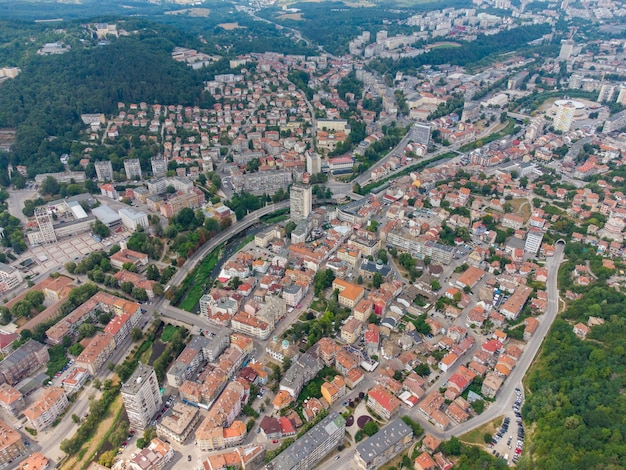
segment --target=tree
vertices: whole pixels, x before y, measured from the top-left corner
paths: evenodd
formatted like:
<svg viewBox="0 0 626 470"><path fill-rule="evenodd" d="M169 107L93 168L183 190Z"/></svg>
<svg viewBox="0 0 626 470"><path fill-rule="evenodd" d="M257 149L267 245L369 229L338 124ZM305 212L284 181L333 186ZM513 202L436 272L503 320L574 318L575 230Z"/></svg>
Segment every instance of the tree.
<svg viewBox="0 0 626 470"><path fill-rule="evenodd" d="M373 420L369 420L363 427L363 431L366 435L371 437L379 431L379 425Z"/></svg>
<svg viewBox="0 0 626 470"><path fill-rule="evenodd" d="M290 236L292 232L296 227L297 226L295 222L293 221L289 221L285 226L285 234L288 238Z"/></svg>
<svg viewBox="0 0 626 470"><path fill-rule="evenodd" d="M155 280L159 280L161 275L158 269L154 264L150 264L147 268L145 274L147 279L157 281Z"/></svg>
<svg viewBox="0 0 626 470"><path fill-rule="evenodd" d="M111 468L114 462L115 458L117 454L116 449L112 449L110 450L105 452L101 454L98 460L99 464L106 467Z"/></svg>
<svg viewBox="0 0 626 470"><path fill-rule="evenodd" d="M134 287L133 283L126 281L121 283L120 288L123 292L130 295Z"/></svg>
<svg viewBox="0 0 626 470"><path fill-rule="evenodd" d="M425 363L420 363L419 365L415 367L414 371L419 375L423 377L426 377L430 375L431 371L430 367Z"/></svg>
<svg viewBox="0 0 626 470"><path fill-rule="evenodd" d="M163 295L164 293L164 288L162 284L160 283L154 283L152 288L154 295L159 296Z"/></svg>
<svg viewBox="0 0 626 470"><path fill-rule="evenodd" d="M110 444L115 448L119 447L124 440L125 440L129 430L129 425L128 421L120 421L116 427L112 431L109 435L108 439L107 439Z"/></svg>
<svg viewBox="0 0 626 470"><path fill-rule="evenodd" d="M4 307L0 307L0 321L1 321L3 325L7 325L12 320L12 316L8 308Z"/></svg>
<svg viewBox="0 0 626 470"><path fill-rule="evenodd" d="M386 264L388 263L388 256L386 250L382 249L378 251L377 256L379 260Z"/></svg>
<svg viewBox="0 0 626 470"><path fill-rule="evenodd" d="M85 322L78 327L78 332L80 336L85 337L90 337L94 336L96 332L96 328L93 324Z"/></svg>
<svg viewBox="0 0 626 470"><path fill-rule="evenodd" d="M131 330L131 337L134 342L140 341L143 337L143 333L141 329L141 328L136 327Z"/></svg>
<svg viewBox="0 0 626 470"><path fill-rule="evenodd" d="M334 272L330 268L325 270L319 271L315 274L314 281L314 292L317 297L321 297L325 289L329 288L332 284L335 278Z"/></svg>
<svg viewBox="0 0 626 470"><path fill-rule="evenodd" d="M42 195L55 195L59 194L60 186L58 182L55 178L49 176L44 179L40 185L39 190Z"/></svg>
<svg viewBox="0 0 626 470"><path fill-rule="evenodd" d="M97 219L91 226L92 230L93 233L103 239L109 236L110 234L110 230L104 223Z"/></svg>
<svg viewBox="0 0 626 470"><path fill-rule="evenodd" d="M133 287L131 291L131 295L137 300L141 302L145 302L148 300L148 296L146 290L142 288L137 287Z"/></svg>
<svg viewBox="0 0 626 470"><path fill-rule="evenodd" d="M82 352L84 348L83 347L80 343L75 343L75 344L70 347L69 346L68 353L69 353L74 356L78 356Z"/></svg>
<svg viewBox="0 0 626 470"><path fill-rule="evenodd" d="M436 279L434 279L431 283L431 289L434 291L438 291L440 288L441 290L441 282Z"/></svg>
<svg viewBox="0 0 626 470"><path fill-rule="evenodd" d="M375 288L379 288L380 287L384 280L383 276L378 272L376 272L373 277L372 281L373 285Z"/></svg>

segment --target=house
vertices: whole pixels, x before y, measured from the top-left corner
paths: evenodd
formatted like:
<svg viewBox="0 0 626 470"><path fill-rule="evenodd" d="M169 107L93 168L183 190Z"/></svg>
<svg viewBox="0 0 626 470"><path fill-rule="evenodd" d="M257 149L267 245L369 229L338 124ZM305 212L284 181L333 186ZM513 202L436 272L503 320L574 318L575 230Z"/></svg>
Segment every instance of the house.
<svg viewBox="0 0 626 470"><path fill-rule="evenodd" d="M424 452L415 459L414 464L414 470L438 470L438 467L436 463L432 458L427 452Z"/></svg>
<svg viewBox="0 0 626 470"><path fill-rule="evenodd" d="M375 385L368 393L367 405L378 414L388 420L397 412L402 402L380 385Z"/></svg>
<svg viewBox="0 0 626 470"><path fill-rule="evenodd" d="M362 326L362 322L353 317L352 317L341 327L341 337L347 344L351 344L355 342L360 335Z"/></svg>
<svg viewBox="0 0 626 470"><path fill-rule="evenodd" d="M485 397L490 398L494 398L504 382L504 378L493 372L489 372L486 376L484 380L482 385L481 392Z"/></svg>
<svg viewBox="0 0 626 470"><path fill-rule="evenodd" d="M53 423L63 412L69 403L67 397L63 388L51 386L45 389L44 393L29 407L24 410L24 414L28 420L29 426L38 431L42 431Z"/></svg>
<svg viewBox="0 0 626 470"><path fill-rule="evenodd" d="M591 329L586 325L582 323L578 323L574 326L573 330L574 334L575 334L579 337L584 339L591 331Z"/></svg>
<svg viewBox="0 0 626 470"><path fill-rule="evenodd" d="M443 372L447 372L448 369L457 361L458 357L454 352L449 352L451 353L446 354L439 363L438 368Z"/></svg>

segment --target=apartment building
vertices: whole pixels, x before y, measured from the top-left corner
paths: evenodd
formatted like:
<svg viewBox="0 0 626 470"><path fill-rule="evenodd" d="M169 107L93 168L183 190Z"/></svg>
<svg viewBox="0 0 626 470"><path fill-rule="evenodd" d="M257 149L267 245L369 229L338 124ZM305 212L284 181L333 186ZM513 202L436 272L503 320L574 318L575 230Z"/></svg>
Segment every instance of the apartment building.
<svg viewBox="0 0 626 470"><path fill-rule="evenodd" d="M112 165L110 161L98 161L94 163L97 179L100 182L113 181L113 172Z"/></svg>
<svg viewBox="0 0 626 470"><path fill-rule="evenodd" d="M32 405L24 410L24 414L28 420L29 426L39 432L51 425L63 412L67 407L69 402L63 388L52 386L45 389L41 397Z"/></svg>
<svg viewBox="0 0 626 470"><path fill-rule="evenodd" d="M290 190L290 216L291 220L298 222L307 218L312 213L312 189L310 185L293 185Z"/></svg>
<svg viewBox="0 0 626 470"><path fill-rule="evenodd" d="M123 225L128 229L134 231L139 227L147 229L149 225L148 218L146 214L140 211L136 211L129 208L124 208L117 211L120 217Z"/></svg>
<svg viewBox="0 0 626 470"><path fill-rule="evenodd" d="M195 434L197 446L203 451L208 451L220 449L237 445L241 443L245 437L247 431L244 423L235 419L241 411L242 407L242 403L246 396L246 390L242 384L237 381L229 382L229 383L210 409L208 413Z"/></svg>
<svg viewBox="0 0 626 470"><path fill-rule="evenodd" d="M75 365L86 369L92 376L96 376L98 372L111 355L116 346L115 339L110 333L106 332L102 333L98 331L92 338L89 343L76 359Z"/></svg>
<svg viewBox="0 0 626 470"><path fill-rule="evenodd" d="M124 383L121 390L122 398L124 402L131 427L137 429L143 430L147 427L158 410L161 406L162 402L159 386L155 372L153 368L146 365L140 364L126 383Z"/></svg>
<svg viewBox="0 0 626 470"><path fill-rule="evenodd" d="M411 427L398 418L364 441L357 444L354 459L358 467L365 470L376 470L382 466L398 454L408 448L413 441L413 432Z"/></svg>
<svg viewBox="0 0 626 470"><path fill-rule="evenodd" d="M140 180L142 177L142 172L139 158L138 160L137 158L134 159L124 159L124 166L127 179L132 180Z"/></svg>
<svg viewBox="0 0 626 470"><path fill-rule="evenodd" d="M0 263L0 294L8 291L18 286L22 281L22 277L20 271L4 263Z"/></svg>
<svg viewBox="0 0 626 470"><path fill-rule="evenodd" d="M188 192L177 194L161 204L159 208L161 215L169 218L179 213L183 208L190 208L194 209L200 207L205 201L205 197L203 192L196 188L191 188Z"/></svg>
<svg viewBox="0 0 626 470"><path fill-rule="evenodd" d="M31 375L38 369L46 365L50 358L46 346L33 340L30 340L7 356L0 364L0 383L6 383L14 385L24 378Z"/></svg>
<svg viewBox="0 0 626 470"><path fill-rule="evenodd" d="M177 402L172 409L172 413L163 418L161 422L157 424L157 435L164 440L173 440L179 443L183 443L194 430L200 419L199 409L195 407L183 403Z"/></svg>
<svg viewBox="0 0 626 470"><path fill-rule="evenodd" d="M151 442L149 446L139 451L136 456L129 461L126 467L131 470L160 470L166 467L172 459L174 455L174 450L170 445L155 437Z"/></svg>
<svg viewBox="0 0 626 470"><path fill-rule="evenodd" d="M24 408L25 404L23 394L9 384L5 383L0 386L0 407L12 416L17 417Z"/></svg>
<svg viewBox="0 0 626 470"><path fill-rule="evenodd" d="M342 279L334 279L332 285L332 289L339 289L338 303L349 308L354 308L363 297L365 292L364 288L356 284L351 283Z"/></svg>
<svg viewBox="0 0 626 470"><path fill-rule="evenodd" d="M0 466L4 466L16 459L22 455L26 454L27 450L23 442L21 434L14 429L14 428L4 421L0 420Z"/></svg>
<svg viewBox="0 0 626 470"><path fill-rule="evenodd" d="M333 450L343 441L345 432L345 420L340 414L333 412L317 424L312 429L290 446L264 467L267 470L301 470L315 468L316 463L320 461Z"/></svg>

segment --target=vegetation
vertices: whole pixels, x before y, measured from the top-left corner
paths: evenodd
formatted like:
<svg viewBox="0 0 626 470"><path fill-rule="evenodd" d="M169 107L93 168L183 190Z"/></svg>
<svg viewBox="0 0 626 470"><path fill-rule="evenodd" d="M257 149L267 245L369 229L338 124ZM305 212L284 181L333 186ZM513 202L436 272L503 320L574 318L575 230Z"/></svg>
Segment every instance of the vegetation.
<svg viewBox="0 0 626 470"><path fill-rule="evenodd" d="M223 243L210 252L184 280L180 287L176 292L176 296L172 300L172 304L184 310L191 311L196 307L206 288L211 285L210 275L217 264L219 260L219 256L224 246Z"/></svg>
<svg viewBox="0 0 626 470"><path fill-rule="evenodd" d="M498 470L503 470L508 468L508 464L504 459L496 458L483 450L479 447L471 445L466 445L460 442L456 437L452 437L449 441L442 442L439 449L444 455L455 458L455 469L466 470L477 470L481 469Z"/></svg>

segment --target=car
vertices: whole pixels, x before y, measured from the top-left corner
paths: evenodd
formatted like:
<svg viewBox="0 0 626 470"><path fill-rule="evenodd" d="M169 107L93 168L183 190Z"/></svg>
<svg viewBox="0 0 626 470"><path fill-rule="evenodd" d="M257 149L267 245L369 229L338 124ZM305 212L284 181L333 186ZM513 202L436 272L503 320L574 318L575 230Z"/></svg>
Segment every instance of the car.
<svg viewBox="0 0 626 470"><path fill-rule="evenodd" d="M192 459L191 455L188 455L187 457L187 461L189 461L189 463Z"/></svg>
<svg viewBox="0 0 626 470"><path fill-rule="evenodd" d="M337 455L334 460L335 460L335 461L340 459L342 457L339 455Z"/></svg>
<svg viewBox="0 0 626 470"><path fill-rule="evenodd" d="M163 407L161 410L162 414L163 413L166 411L166 407Z"/></svg>
<svg viewBox="0 0 626 470"><path fill-rule="evenodd" d="M129 442L126 441L122 442L121 446L124 447L125 447L129 444L127 443Z"/></svg>
<svg viewBox="0 0 626 470"><path fill-rule="evenodd" d="M277 444L278 443L278 439L277 441L276 439L272 441L273 444Z"/></svg>
<svg viewBox="0 0 626 470"><path fill-rule="evenodd" d="M129 432L129 434L133 435L135 434L135 430L134 429L130 429Z"/></svg>

